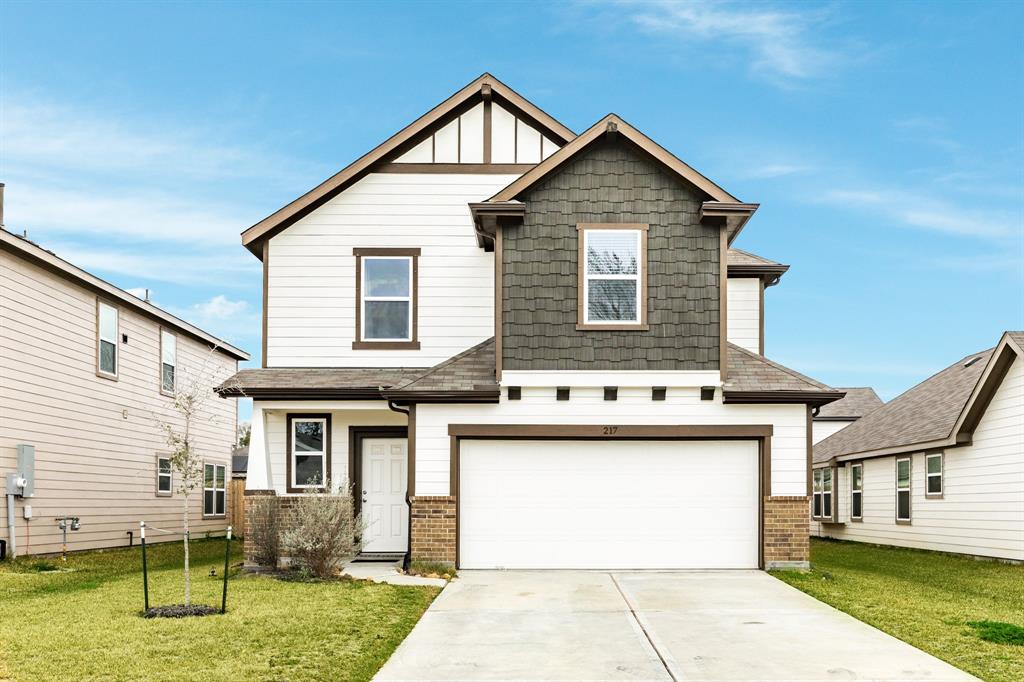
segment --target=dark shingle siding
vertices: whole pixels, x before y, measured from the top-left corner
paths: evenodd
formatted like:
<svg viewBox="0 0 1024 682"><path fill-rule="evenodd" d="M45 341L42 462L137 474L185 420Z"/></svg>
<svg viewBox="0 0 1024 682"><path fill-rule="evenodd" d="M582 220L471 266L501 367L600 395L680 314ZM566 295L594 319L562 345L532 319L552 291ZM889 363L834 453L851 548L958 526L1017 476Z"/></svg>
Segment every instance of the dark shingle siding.
<svg viewBox="0 0 1024 682"><path fill-rule="evenodd" d="M666 172L626 143L599 142L520 198L528 205L524 225L503 232L503 367L507 369L546 370L600 369L701 370L718 368L719 324L719 230L698 223L703 194ZM648 224L648 331L577 331L577 223L615 222Z"/></svg>

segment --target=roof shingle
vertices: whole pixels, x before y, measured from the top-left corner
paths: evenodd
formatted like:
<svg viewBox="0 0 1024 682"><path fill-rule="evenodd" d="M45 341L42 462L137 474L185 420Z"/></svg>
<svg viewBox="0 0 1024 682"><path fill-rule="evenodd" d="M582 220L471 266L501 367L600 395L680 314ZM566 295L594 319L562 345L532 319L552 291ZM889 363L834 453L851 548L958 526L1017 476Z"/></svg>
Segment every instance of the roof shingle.
<svg viewBox="0 0 1024 682"><path fill-rule="evenodd" d="M837 401L823 406L815 417L829 419L847 419L854 420L864 416L884 404L872 387L841 387L837 389L846 393L845 397Z"/></svg>

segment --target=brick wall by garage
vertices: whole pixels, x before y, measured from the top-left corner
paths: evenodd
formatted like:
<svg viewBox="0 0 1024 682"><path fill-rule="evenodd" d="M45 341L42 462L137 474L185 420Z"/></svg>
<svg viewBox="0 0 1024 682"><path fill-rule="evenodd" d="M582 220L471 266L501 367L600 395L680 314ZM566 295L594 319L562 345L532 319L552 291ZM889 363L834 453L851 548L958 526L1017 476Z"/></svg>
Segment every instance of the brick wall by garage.
<svg viewBox="0 0 1024 682"><path fill-rule="evenodd" d="M416 560L425 560L442 562L454 565L456 558L456 498L452 496L418 496L412 498L411 541L411 559Z"/></svg>
<svg viewBox="0 0 1024 682"><path fill-rule="evenodd" d="M764 560L766 569L789 567L809 567L809 532L808 528L809 498L805 496L775 496L764 498Z"/></svg>

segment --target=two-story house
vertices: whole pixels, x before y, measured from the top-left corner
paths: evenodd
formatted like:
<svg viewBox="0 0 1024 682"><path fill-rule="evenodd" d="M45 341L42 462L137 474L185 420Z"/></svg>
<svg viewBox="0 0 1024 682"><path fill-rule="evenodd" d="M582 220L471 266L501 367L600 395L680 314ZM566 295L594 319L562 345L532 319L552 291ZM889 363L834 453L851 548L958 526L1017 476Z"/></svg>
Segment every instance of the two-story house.
<svg viewBox="0 0 1024 682"><path fill-rule="evenodd" d="M193 534L224 529L231 450L236 438L236 405L218 399L212 389L238 370L238 361L250 357L243 351L68 262L22 236L0 229L0 483L8 497L0 509L0 524L9 555L61 552L65 535L69 551L124 546L138 541L139 522L144 520L157 529L148 536L152 542L181 539L184 503L162 424L181 431L184 423L173 405L176 394L201 390L210 393L192 425L193 446L203 459L202 482L190 499L190 526Z"/></svg>
<svg viewBox="0 0 1024 682"><path fill-rule="evenodd" d="M351 165L243 233L242 242L264 265L263 367L241 371L221 393L254 398L246 495L290 496L333 482L350 482L365 524L364 551L451 562L465 568L750 568L807 564L812 410L844 394L764 358L764 293L788 267L730 247L758 206L741 201L613 114L578 135L489 74L483 75Z"/></svg>

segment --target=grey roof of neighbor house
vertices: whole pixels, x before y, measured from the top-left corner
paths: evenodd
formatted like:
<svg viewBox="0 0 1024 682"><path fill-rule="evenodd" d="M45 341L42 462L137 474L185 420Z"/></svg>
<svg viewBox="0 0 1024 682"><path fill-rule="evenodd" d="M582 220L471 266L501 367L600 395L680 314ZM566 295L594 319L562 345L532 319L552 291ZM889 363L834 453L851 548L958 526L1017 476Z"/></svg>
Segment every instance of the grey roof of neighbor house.
<svg viewBox="0 0 1024 682"><path fill-rule="evenodd" d="M232 474L235 476L244 476L247 472L249 454L249 450L248 446L240 446L232 449Z"/></svg>
<svg viewBox="0 0 1024 682"><path fill-rule="evenodd" d="M872 387L836 387L847 394L840 400L822 406L815 418L822 421L835 420L857 420L884 404Z"/></svg>
<svg viewBox="0 0 1024 682"><path fill-rule="evenodd" d="M980 378L994 349L989 349L966 356L814 446L813 459L814 463L822 463L839 456L938 440L949 436Z"/></svg>

